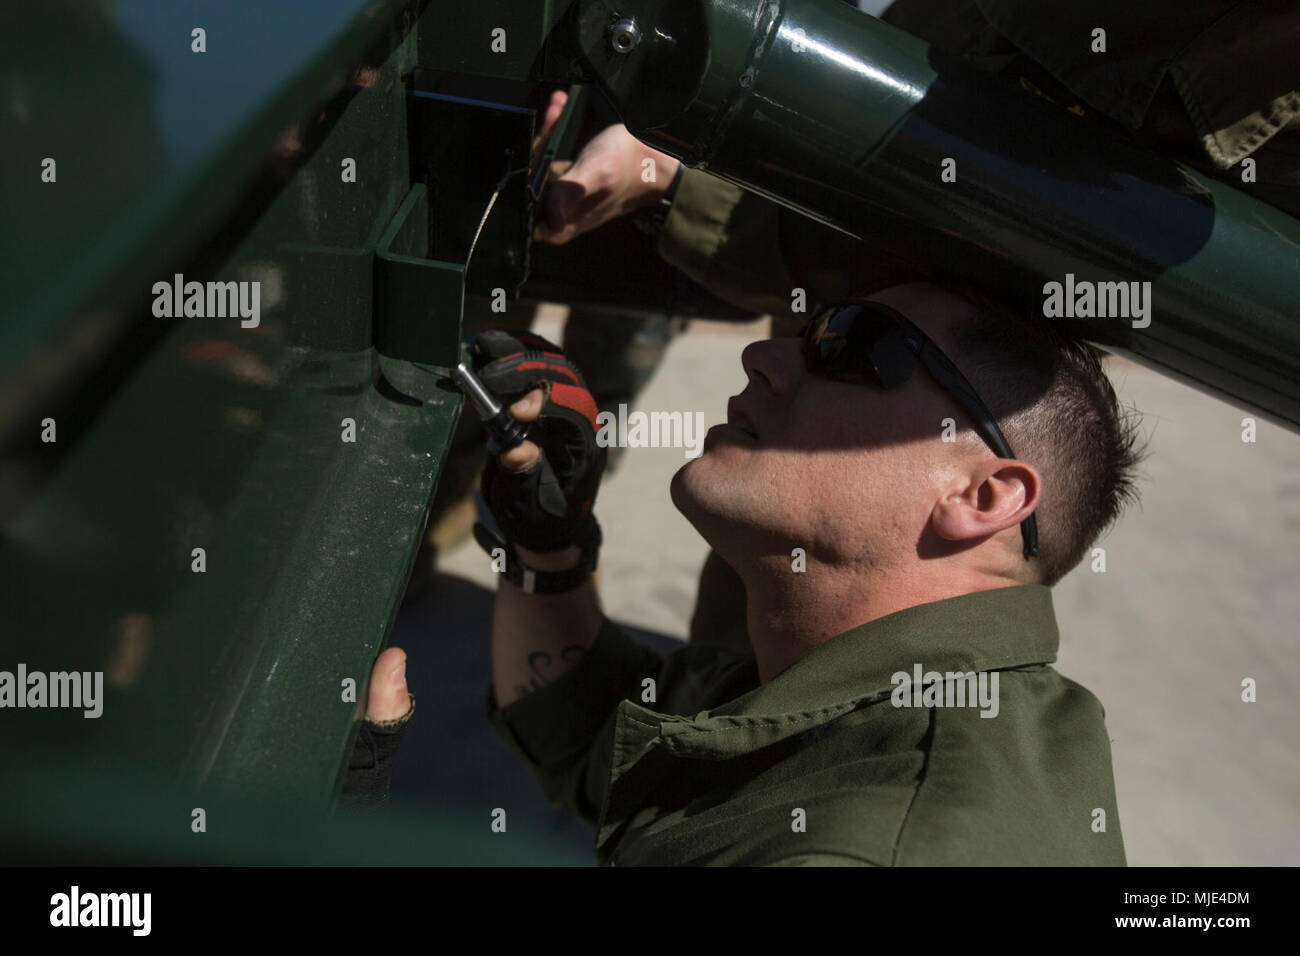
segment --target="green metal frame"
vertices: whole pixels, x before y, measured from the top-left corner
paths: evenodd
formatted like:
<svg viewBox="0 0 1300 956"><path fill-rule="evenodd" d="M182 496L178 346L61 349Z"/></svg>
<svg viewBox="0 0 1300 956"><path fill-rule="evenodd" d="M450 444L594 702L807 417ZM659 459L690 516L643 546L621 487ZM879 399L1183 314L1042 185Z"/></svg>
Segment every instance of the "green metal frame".
<svg viewBox="0 0 1300 956"><path fill-rule="evenodd" d="M357 725L371 665L397 613L462 400L437 372L458 357L466 263L436 261L425 173L412 145L411 77L421 64L506 76L533 69L556 11L488 3L471 15L450 0L288 0L257 16L207 0L162 4L129 0L108 10L58 2L7 14L12 58L38 99L32 125L5 133L22 161L6 174L7 231L0 352L0 487L19 490L0 501L1 669L106 672L103 717L87 721L79 711L4 710L0 760L30 770L0 783L0 847L59 847L26 797L44 793L40 806L100 806L83 782L104 781L103 807L161 792L190 805L249 807L251 800L322 812L333 799ZM160 319L151 314L153 283L181 272L187 281L260 282L261 323L244 329L237 318ZM95 138L64 128L92 92L102 115L134 119L147 136L101 124ZM125 816L101 827L106 847L141 833L145 820ZM498 24L509 29L511 57L497 58L488 42ZM57 183L40 183L40 157L51 149L58 159ZM525 110L507 134L526 145L533 118ZM190 26L207 28L207 53L188 50ZM461 31L455 63L444 62L448 24ZM57 420L57 442L39 441L46 417ZM188 818L172 820L174 841L189 837ZM88 56L67 58L67 38L83 43ZM205 549L205 570L193 571L194 548ZM89 51L112 50L113 71ZM341 174L346 159L356 160L354 183Z"/></svg>

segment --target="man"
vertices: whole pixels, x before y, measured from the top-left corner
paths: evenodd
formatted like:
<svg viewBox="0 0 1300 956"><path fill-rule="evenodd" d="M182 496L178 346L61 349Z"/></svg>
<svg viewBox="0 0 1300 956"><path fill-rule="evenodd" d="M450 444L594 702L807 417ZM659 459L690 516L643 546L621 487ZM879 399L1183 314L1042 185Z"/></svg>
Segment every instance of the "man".
<svg viewBox="0 0 1300 956"><path fill-rule="evenodd" d="M531 764L549 798L594 825L602 864L1124 864L1107 735L1101 706L1090 693L1052 670L1058 640L1049 587L1079 560L1133 492L1134 435L1092 349L1059 336L1042 318L1010 315L977 293L912 281L876 291L864 307L832 305L816 316L807 336L753 343L741 355L749 383L671 486L673 502L744 581L750 654L696 643L665 658L635 644L602 614L588 574L599 538L590 528L598 456L579 451L583 409L580 380L547 342L492 339L477 357L485 381L516 400L509 410L538 437L506 453L485 477L486 496L510 545L510 570L498 589L492 632L493 680L487 715L512 748ZM545 487L564 490L564 508L537 506Z"/></svg>
<svg viewBox="0 0 1300 956"><path fill-rule="evenodd" d="M1063 6L1022 0L897 0L880 17L1014 86L1045 98L1099 128L1099 134L1124 137L1228 183L1292 215L1300 215L1300 61L1293 52L1300 37L1300 6L1286 1L1253 3L1221 0L1194 5L1170 2L1137 5L1119 0L1076 0ZM705 172L681 167L676 159L642 145L619 125L594 138L545 198L537 239L561 244L627 211L665 206L658 251L665 260L735 305L772 315L773 335L794 335L807 317L790 312L791 289L814 289L827 299L852 298L917 271L894 255L892 236L862 243ZM715 552L704 566L690 637L742 649L746 637L732 626L745 602L739 580ZM556 93L545 118L544 131L552 128L564 104L564 94ZM640 174L645 157L653 159L657 174L649 183ZM1097 50L1097 27L1105 29L1107 48Z"/></svg>
<svg viewBox="0 0 1300 956"><path fill-rule="evenodd" d="M1127 0L1072 0L1064 5L1027 0L897 0L880 18L1013 85L1049 100L1085 120L1231 184L1292 215L1300 215L1300 60L1293 53L1300 40L1300 7L1289 0L1207 0L1191 5L1173 0L1135 4ZM570 168L559 167L536 233L538 240L562 244L618 215L664 204L669 184L676 184L658 247L663 258L716 294L744 308L773 314L775 334L794 334L803 319L788 312L791 288L818 288L827 296L845 297L910 271L879 244L858 242L705 172L680 168L676 159L643 146L621 126L611 126L592 140ZM602 352L602 379L618 369L622 383L599 382L601 406L613 409L645 381L671 336L664 322L648 323L650 350L637 357L626 345L636 331L630 319L621 338L608 319L602 324L585 315L566 330L566 346L586 359ZM704 571L692 639L735 640L717 630L739 593L729 569L712 555ZM464 493L472 474L444 474L435 511ZM553 98L543 129L550 131L563 108L563 92ZM478 441L473 419L465 419L459 437L463 443ZM648 182L643 176L643 159L652 158L657 175ZM476 464L478 459L462 455L456 460ZM1100 47L1094 30L1107 33ZM1246 180L1244 160L1254 164Z"/></svg>

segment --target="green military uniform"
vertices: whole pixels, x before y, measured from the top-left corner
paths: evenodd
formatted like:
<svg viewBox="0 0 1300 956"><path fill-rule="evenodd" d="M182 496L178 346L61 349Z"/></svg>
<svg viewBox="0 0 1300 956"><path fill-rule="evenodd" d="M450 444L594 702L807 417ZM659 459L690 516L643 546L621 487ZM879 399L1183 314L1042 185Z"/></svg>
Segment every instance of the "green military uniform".
<svg viewBox="0 0 1300 956"><path fill-rule="evenodd" d="M753 655L693 644L665 658L633 641L608 619L588 654L564 676L502 709L488 691L487 718L534 770L549 798L595 827L598 861L618 865L1121 865L1125 864L1103 708L1092 694L1052 669L1059 641L1049 588L1024 586L981 592L914 607L861 625L812 649L774 679L760 686ZM895 706L897 671L911 675L918 664L926 672L997 672L996 716L982 717L979 707ZM654 703L647 701L646 678L654 679Z"/></svg>

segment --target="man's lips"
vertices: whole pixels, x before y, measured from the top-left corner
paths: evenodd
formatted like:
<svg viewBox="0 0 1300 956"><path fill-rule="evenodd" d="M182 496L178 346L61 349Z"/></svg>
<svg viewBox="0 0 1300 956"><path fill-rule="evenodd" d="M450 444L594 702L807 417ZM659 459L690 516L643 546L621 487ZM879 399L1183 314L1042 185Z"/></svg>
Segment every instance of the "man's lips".
<svg viewBox="0 0 1300 956"><path fill-rule="evenodd" d="M752 418L736 396L728 401L727 412L727 422L715 425L707 432L704 445L705 450L714 445L720 440L735 444L754 445L760 443Z"/></svg>
<svg viewBox="0 0 1300 956"><path fill-rule="evenodd" d="M711 445L720 439L747 445L756 445L758 442L752 434L742 428L730 423L720 423L711 427L706 433L704 446L706 450Z"/></svg>
<svg viewBox="0 0 1300 956"><path fill-rule="evenodd" d="M756 441L760 438L753 422L753 418L748 411L736 397L729 399L727 410L727 426L739 430Z"/></svg>

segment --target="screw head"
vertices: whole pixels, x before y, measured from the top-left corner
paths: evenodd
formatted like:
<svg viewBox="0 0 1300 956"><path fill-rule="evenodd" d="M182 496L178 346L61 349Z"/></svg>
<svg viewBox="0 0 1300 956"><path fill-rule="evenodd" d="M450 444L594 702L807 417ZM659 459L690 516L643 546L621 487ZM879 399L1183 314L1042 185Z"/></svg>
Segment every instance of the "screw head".
<svg viewBox="0 0 1300 956"><path fill-rule="evenodd" d="M623 18L611 25L608 36L610 44L615 52L621 54L629 53L638 46L641 38L641 33L634 18Z"/></svg>

